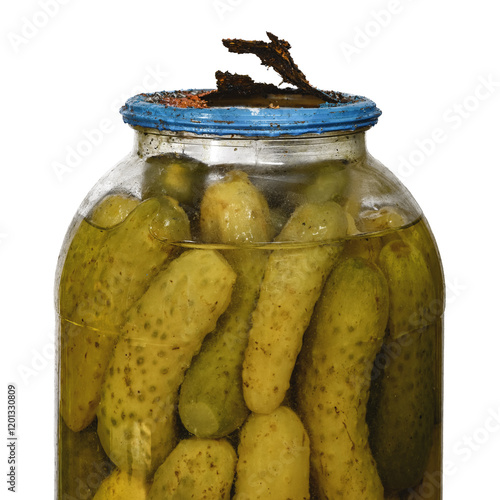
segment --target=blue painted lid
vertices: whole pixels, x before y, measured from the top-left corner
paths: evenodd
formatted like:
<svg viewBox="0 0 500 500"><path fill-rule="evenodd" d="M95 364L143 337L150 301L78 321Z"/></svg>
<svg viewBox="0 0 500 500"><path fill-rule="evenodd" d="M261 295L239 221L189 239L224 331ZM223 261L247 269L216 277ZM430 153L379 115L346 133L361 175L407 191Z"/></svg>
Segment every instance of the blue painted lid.
<svg viewBox="0 0 500 500"><path fill-rule="evenodd" d="M134 127L141 127L155 129L162 131L187 132L198 134L225 136L229 135L274 137L284 135L318 134L334 131L353 131L375 125L381 112L372 101L364 97L341 93L335 93L341 97L341 102L337 103L318 102L313 105L293 106L293 97L287 105L276 107L260 107L248 105L208 106L205 102L199 100L201 95L212 92L211 90L189 90L172 92L159 92L152 94L140 94L128 99L120 111L124 121ZM282 97L280 102L285 102Z"/></svg>

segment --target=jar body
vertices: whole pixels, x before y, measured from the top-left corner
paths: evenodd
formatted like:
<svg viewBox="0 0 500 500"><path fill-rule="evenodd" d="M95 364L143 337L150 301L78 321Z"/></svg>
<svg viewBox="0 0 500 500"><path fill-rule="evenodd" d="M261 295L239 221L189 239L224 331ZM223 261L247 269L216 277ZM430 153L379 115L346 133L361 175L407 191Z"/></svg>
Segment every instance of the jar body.
<svg viewBox="0 0 500 500"><path fill-rule="evenodd" d="M366 151L364 132L270 138L212 137L137 129L135 151L98 183L83 203L69 231L60 258L57 303L60 329L59 402L59 498L116 498L109 492L124 483L139 498L202 498L208 488L212 498L389 498L432 491L440 499L443 276L439 256L427 222L409 192Z"/></svg>

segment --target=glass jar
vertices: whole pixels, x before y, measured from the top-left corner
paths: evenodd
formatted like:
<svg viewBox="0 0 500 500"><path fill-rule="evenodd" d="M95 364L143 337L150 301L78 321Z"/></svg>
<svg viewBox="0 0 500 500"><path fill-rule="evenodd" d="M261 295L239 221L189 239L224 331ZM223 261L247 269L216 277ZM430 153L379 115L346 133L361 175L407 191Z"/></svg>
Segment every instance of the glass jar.
<svg viewBox="0 0 500 500"><path fill-rule="evenodd" d="M428 224L415 200L392 174L366 151L365 132L376 123L381 111L367 98L344 94L342 103L332 104L301 95L264 96L207 106L199 101L201 91L140 95L128 100L120 113L135 130L134 151L100 180L84 200L67 233L59 261L57 307L60 329L59 344L58 499L139 499L328 499L441 498L443 276L439 255Z"/></svg>

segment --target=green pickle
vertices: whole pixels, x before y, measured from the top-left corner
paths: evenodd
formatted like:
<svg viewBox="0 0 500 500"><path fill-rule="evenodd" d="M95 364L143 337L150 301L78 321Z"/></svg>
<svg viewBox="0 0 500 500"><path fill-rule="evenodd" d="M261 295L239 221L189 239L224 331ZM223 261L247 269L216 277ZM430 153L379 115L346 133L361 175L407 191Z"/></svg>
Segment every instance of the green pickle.
<svg viewBox="0 0 500 500"><path fill-rule="evenodd" d="M380 250L379 263L388 280L390 292L390 303L388 336L375 364L367 418L370 429L370 442L384 486L389 491L400 491L417 486L421 481L429 459L433 440L437 401L435 396L437 389L436 354L439 318L442 311L442 304L430 270L430 263L418 249L405 238L390 241Z"/></svg>
<svg viewBox="0 0 500 500"><path fill-rule="evenodd" d="M110 230L97 255L92 270L86 277L81 287L74 312L68 317L62 317L61 348L61 413L67 425L75 431L85 428L95 417L105 369L111 355L113 345L127 310L145 291L151 280L173 253L175 247L162 242L158 237L176 240L189 237L189 220L175 200L165 198L160 201L156 199L150 199L138 205L122 223ZM168 220L170 225L164 226L163 220Z"/></svg>
<svg viewBox="0 0 500 500"><path fill-rule="evenodd" d="M437 319L436 315L441 309L428 264L419 250L410 243L402 240L393 240L385 245L380 252L378 260L381 268L387 277L391 294L389 325L391 338L396 339L408 333L428 325Z"/></svg>
<svg viewBox="0 0 500 500"><path fill-rule="evenodd" d="M233 481L237 457L233 447L226 440L219 440L190 438L181 441L155 473L152 487L147 500L163 500L167 499L178 500L229 500Z"/></svg>
<svg viewBox="0 0 500 500"><path fill-rule="evenodd" d="M394 237L394 229L399 228L404 226L406 221L402 214L397 210L391 207L386 206L378 210L367 210L361 213L357 220L357 225L355 219L352 215L348 213L348 217L351 221L351 226L349 234L357 236L347 241L344 250L345 254L352 257L356 256L364 258L376 264L381 249L386 239L390 239ZM380 236L385 233L385 237Z"/></svg>
<svg viewBox="0 0 500 500"><path fill-rule="evenodd" d="M372 500L383 499L383 487L368 443L368 429L365 418L369 391L371 370L377 353L382 344L388 316L389 302L388 286L382 273L376 266L360 258L349 258L339 264L329 278L315 312L299 362L297 381L297 405L311 439L311 460L312 474L319 497L323 499L338 498L354 500Z"/></svg>
<svg viewBox="0 0 500 500"><path fill-rule="evenodd" d="M206 166L203 164L183 155L177 154L166 154L147 158L142 185L144 197L167 195L177 200L182 204L193 206L199 201L203 188L203 182Z"/></svg>
<svg viewBox="0 0 500 500"><path fill-rule="evenodd" d="M252 179L256 185L261 187L273 208L279 207L288 210L288 214L295 208L306 203L320 203L332 201L342 204L347 194L350 182L350 177L348 161L328 159L323 161L313 161L301 166L295 165L285 172L281 171L279 175L267 174L262 183L261 172L254 174ZM286 181L286 187L282 188L284 177Z"/></svg>
<svg viewBox="0 0 500 500"><path fill-rule="evenodd" d="M299 417L289 407L281 406L268 415L251 414L241 430L238 452L237 476L234 500L261 500L268 499L309 500L309 459L310 455L309 438Z"/></svg>
<svg viewBox="0 0 500 500"><path fill-rule="evenodd" d="M91 223L96 226L106 228L112 227L122 222L136 207L140 202L135 196L118 193L110 194L104 197L92 211L90 218Z"/></svg>
<svg viewBox="0 0 500 500"><path fill-rule="evenodd" d="M321 242L331 242L345 237L347 229L347 221L343 210L337 203L330 201L319 204L307 203L297 208L279 235L275 238L275 242L314 243L316 245L295 249L281 249L273 251L269 258L256 307L252 315L252 322L243 367L243 384L245 401L250 410L257 413L271 413L281 404L289 387L291 375L302 344L302 338L325 280L335 263L342 249L342 243L320 246Z"/></svg>
<svg viewBox="0 0 500 500"><path fill-rule="evenodd" d="M314 176L312 182L304 184L300 191L308 202L323 202L332 200L338 202L342 202L349 184L349 172L344 161L327 161L319 164L315 164L313 170L310 165L307 170L312 170Z"/></svg>
<svg viewBox="0 0 500 500"><path fill-rule="evenodd" d="M384 348L376 362L368 409L367 419L370 430L370 445L377 462L379 473L386 490L396 492L417 486L422 478L428 462L433 441L435 405L434 393L435 389L434 347L436 330L433 325L400 337L395 342L387 338ZM387 352L392 352L394 356L387 358Z"/></svg>
<svg viewBox="0 0 500 500"><path fill-rule="evenodd" d="M176 444L177 438L175 413L179 388L185 371L200 348L204 337L215 328L217 320L229 304L236 275L221 255L215 251L190 250L183 253L154 279L147 291L128 313L120 336L116 344L104 378L102 397L98 412L98 433L105 450L114 463L126 471L154 471Z"/></svg>
<svg viewBox="0 0 500 500"><path fill-rule="evenodd" d="M91 273L101 247L109 233L108 229L122 222L135 207L139 204L139 200L133 197L119 194L107 196L99 202L87 219L82 220L72 239L71 243L66 254L59 286L59 310L62 317L70 318L76 306L85 277Z"/></svg>
<svg viewBox="0 0 500 500"><path fill-rule="evenodd" d="M184 212L173 199L158 199L154 198L142 202L121 225L112 230L100 250L94 271L86 277L74 316L83 325L114 333L123 320L123 314L144 292L154 276L175 250L173 246L162 243L161 238L166 237L175 241L181 239L189 238L189 222ZM161 220L169 220L168 228L162 226Z"/></svg>
<svg viewBox="0 0 500 500"><path fill-rule="evenodd" d="M222 437L234 431L244 422L249 412L244 400L241 371L250 323L250 316L256 301L267 261L267 252L248 248L248 243L269 241L271 234L270 216L266 201L260 193L248 180L247 175L240 172L231 172L223 181L214 184L207 189L201 204L200 216L203 241L238 245L238 250L222 250L223 254L237 274L233 301L219 321L215 331L210 334L204 342L201 350L189 368L181 388L179 403L179 413L183 424L187 430L199 437Z"/></svg>

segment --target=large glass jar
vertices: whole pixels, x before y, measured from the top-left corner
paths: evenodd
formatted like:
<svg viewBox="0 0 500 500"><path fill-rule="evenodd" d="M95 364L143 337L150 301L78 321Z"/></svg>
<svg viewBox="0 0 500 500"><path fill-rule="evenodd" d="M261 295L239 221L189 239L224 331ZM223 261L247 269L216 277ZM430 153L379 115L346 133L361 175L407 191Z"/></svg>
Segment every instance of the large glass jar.
<svg viewBox="0 0 500 500"><path fill-rule="evenodd" d="M440 259L429 226L416 202L398 180L366 151L365 132L376 123L381 111L367 98L345 95L340 104L327 104L316 98L297 95L266 96L208 106L199 101L200 91L136 95L122 109L123 119L135 129L134 151L99 181L83 202L67 234L60 257L57 304L60 328L58 451L58 499L328 499L441 498L442 344L443 281Z"/></svg>

